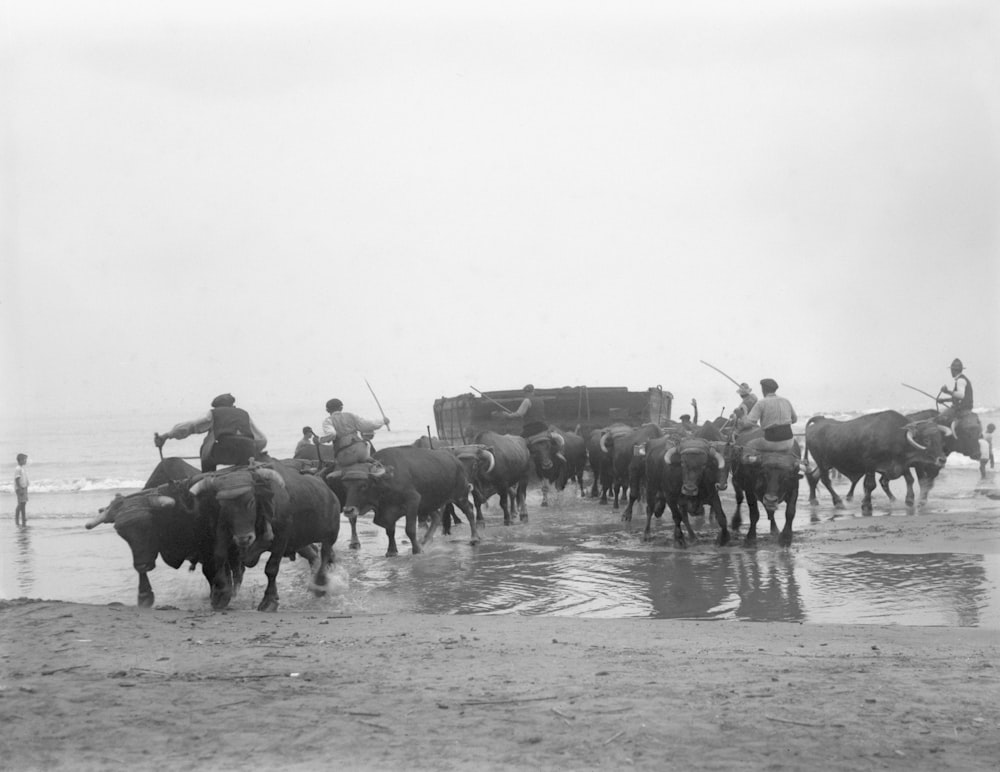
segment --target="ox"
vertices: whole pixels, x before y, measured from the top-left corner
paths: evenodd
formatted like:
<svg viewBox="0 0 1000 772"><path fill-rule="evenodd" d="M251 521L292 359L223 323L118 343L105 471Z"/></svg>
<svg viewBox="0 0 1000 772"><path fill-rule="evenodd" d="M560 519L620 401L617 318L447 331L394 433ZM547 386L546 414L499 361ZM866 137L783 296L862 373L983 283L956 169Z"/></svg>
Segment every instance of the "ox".
<svg viewBox="0 0 1000 772"><path fill-rule="evenodd" d="M578 484L581 497L585 496L584 474L587 458L586 442L582 436L575 432L562 431L553 427L552 432L562 437L562 453L565 459L561 472L555 483L557 490L564 490L568 482L572 480Z"/></svg>
<svg viewBox="0 0 1000 772"><path fill-rule="evenodd" d="M603 429L594 429L588 437L586 445L588 460L593 476L593 482L591 492L591 498L597 498L600 494L600 504L608 504L608 492L611 488L613 480L610 449L613 445L613 439L616 434L623 435L631 431L631 427L623 424L617 424ZM605 432L609 434L608 440L604 439Z"/></svg>
<svg viewBox="0 0 1000 772"><path fill-rule="evenodd" d="M540 506L548 507L548 492L550 483L556 483L565 472L566 460L563 454L565 439L561 432L550 426L544 431L527 438L528 449L533 463L534 470L541 483L542 498Z"/></svg>
<svg viewBox="0 0 1000 772"><path fill-rule="evenodd" d="M865 495L862 504L862 512L869 515L872 510L871 495L876 485L875 475L879 474L890 480L903 476L907 484L906 504L914 504L913 478L909 467L917 467L918 474L925 474L930 465L939 470L947 460L943 444L952 431L929 420L911 421L898 412L889 410L860 417L849 421L838 421L822 417L813 417L806 423L805 454L807 462L811 455L817 466L807 476L810 489L810 504L817 505L816 490L820 480L830 493L836 507L843 507L843 502L833 489L829 477L829 470L835 468L851 480L864 476Z"/></svg>
<svg viewBox="0 0 1000 772"><path fill-rule="evenodd" d="M505 525L512 525L511 508L518 511L522 520L527 520L525 497L531 466L531 462L526 443L522 437L511 435L501 435L487 431L481 433L474 438L480 442L450 449L466 468L472 487L473 502L475 507L477 522L483 522L482 507L492 495L498 495Z"/></svg>
<svg viewBox="0 0 1000 772"><path fill-rule="evenodd" d="M740 502L745 495L750 515L750 526L744 540L745 545L750 546L756 543L756 528L759 517L759 502L763 503L769 519L772 534L776 532L775 513L782 503L785 507L785 521L778 540L780 546L787 547L791 545L801 474L800 449L796 441L790 451L763 451L750 447L734 446L732 454L732 478L737 497L737 507L730 524L735 533L741 527Z"/></svg>
<svg viewBox="0 0 1000 772"><path fill-rule="evenodd" d="M177 569L186 561L190 561L192 571L201 562L203 573L211 588L211 601L213 608L224 608L242 581L243 567L235 547L228 549L217 567L214 551L213 512L198 507L185 482L200 471L179 458L166 458L157 465L142 491L128 496L116 496L112 503L86 524L87 530L103 523L113 523L116 531L129 545L133 558L133 565L139 577L137 605L141 608L151 608L156 600L148 575L155 567L158 554L170 567ZM213 580L220 571L227 577L226 591L217 591Z"/></svg>
<svg viewBox="0 0 1000 772"><path fill-rule="evenodd" d="M728 467L725 457L716 445L699 438L688 438L678 441L668 436L650 440L645 449L647 500L647 518L644 538L647 542L652 539L651 525L653 516L660 517L665 507L669 507L674 520L674 542L679 547L685 546L682 523L692 541L696 538L689 519L691 515L700 515L703 507L708 504L721 528L716 542L720 547L726 545L730 539L718 491L725 489Z"/></svg>
<svg viewBox="0 0 1000 772"><path fill-rule="evenodd" d="M644 446L648 440L662 436L663 432L657 424L645 424L624 434L615 434L608 430L603 434L601 442L602 449L610 453L612 470L613 509L618 509L620 495L629 495L629 507L627 511L630 517L632 503L640 497L644 475L644 460L634 452L637 447ZM629 483L635 483L632 488Z"/></svg>
<svg viewBox="0 0 1000 772"><path fill-rule="evenodd" d="M274 611L279 607L276 581L282 557L318 541L321 546L313 581L314 593L325 593L328 568L334 563L333 546L339 534L341 502L320 478L274 460L263 466L237 467L222 472L203 475L191 487L191 493L202 501L215 503L219 510L215 531L214 551L216 563L235 545L245 565L254 566L265 551L271 553L264 568L268 584L257 610ZM217 571L212 587L225 591L228 579L224 573ZM260 533L266 528L265 519L273 528L273 538L269 543Z"/></svg>
<svg viewBox="0 0 1000 772"><path fill-rule="evenodd" d="M469 520L472 545L479 542L475 519L468 497L471 487L465 467L450 451L408 447L396 447L380 450L374 454L374 463L364 463L333 471L326 475L327 480L342 480L345 488L345 514L352 518L374 510L374 523L385 529L389 542L387 557L397 556L398 552L395 540L395 522L405 516L405 531L415 555L422 551L417 536L418 517L429 517L432 521L424 541L432 536L440 509L449 503L459 507Z"/></svg>

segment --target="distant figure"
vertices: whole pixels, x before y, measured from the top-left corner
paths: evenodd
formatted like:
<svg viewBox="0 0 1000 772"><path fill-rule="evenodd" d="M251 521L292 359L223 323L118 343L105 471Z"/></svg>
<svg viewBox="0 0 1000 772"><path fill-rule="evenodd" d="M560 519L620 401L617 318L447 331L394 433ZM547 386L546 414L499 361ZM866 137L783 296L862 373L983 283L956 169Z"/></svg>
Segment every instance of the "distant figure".
<svg viewBox="0 0 1000 772"><path fill-rule="evenodd" d="M201 468L203 472L214 472L218 465L246 465L250 459L261 456L266 448L267 438L254 423L246 411L235 406L235 398L229 393L217 396L212 402L210 411L205 415L190 421L180 423L164 434L154 434L154 444L161 449L167 439L183 439L192 434L207 433L201 448Z"/></svg>
<svg viewBox="0 0 1000 772"><path fill-rule="evenodd" d="M303 437L298 442L293 455L298 458L301 451L314 447L314 439L315 435L311 427L305 426L302 430Z"/></svg>
<svg viewBox="0 0 1000 772"><path fill-rule="evenodd" d="M735 423L746 417L755 404L757 403L758 399L748 384L744 382L739 385L737 392L742 399L741 403L735 408L730 417L730 421Z"/></svg>
<svg viewBox="0 0 1000 772"><path fill-rule="evenodd" d="M979 463L981 479L986 479L986 469L989 459L989 443L982 434L978 439L980 453L979 458Z"/></svg>
<svg viewBox="0 0 1000 772"><path fill-rule="evenodd" d="M351 413L343 411L343 403L340 399L334 398L327 401L326 408L328 415L322 426L321 443L333 443L335 459L338 466L343 467L370 460L372 450L370 440L374 431L384 426L388 427L390 422L386 416L379 420L368 420Z"/></svg>
<svg viewBox="0 0 1000 772"><path fill-rule="evenodd" d="M515 412L505 411L508 417L518 416L523 419L521 436L527 439L533 436L547 431L548 425L546 418L544 402L541 397L534 396L534 386L529 383L523 387L524 398Z"/></svg>
<svg viewBox="0 0 1000 772"><path fill-rule="evenodd" d="M14 479L14 484L17 502L15 512L15 524L26 525L26 504L28 500L28 495L29 479L25 468L28 459L27 455L22 453L16 456L17 465L15 470Z"/></svg>
<svg viewBox="0 0 1000 772"><path fill-rule="evenodd" d="M679 417L680 423L680 428L692 435L698 428L698 408L696 399L692 398L691 403L694 409L694 416L693 420L690 414L684 414Z"/></svg>
<svg viewBox="0 0 1000 772"><path fill-rule="evenodd" d="M956 357L950 365L951 374L954 379L953 387L942 386L940 392L949 396L947 397L938 397L938 404L951 404L948 408L942 412L939 418L950 423L973 410L973 390L971 382L963 373L963 363Z"/></svg>
<svg viewBox="0 0 1000 772"><path fill-rule="evenodd" d="M989 458L988 459L990 469L994 469L993 438L995 430L995 424L989 423L983 436L988 445Z"/></svg>
<svg viewBox="0 0 1000 772"><path fill-rule="evenodd" d="M751 409L747 415L740 423L740 427L748 427L759 423L764 433L764 437L748 441L747 446L759 450L793 452L795 447L792 425L799 419L790 401L777 395L778 383L772 379L766 378L760 381L763 396Z"/></svg>

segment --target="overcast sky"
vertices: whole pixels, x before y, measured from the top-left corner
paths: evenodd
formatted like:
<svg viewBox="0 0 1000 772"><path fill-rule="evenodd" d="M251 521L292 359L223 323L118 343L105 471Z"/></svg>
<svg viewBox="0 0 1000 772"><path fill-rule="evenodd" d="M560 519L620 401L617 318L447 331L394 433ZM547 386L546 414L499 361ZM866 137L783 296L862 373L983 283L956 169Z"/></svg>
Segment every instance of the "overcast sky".
<svg viewBox="0 0 1000 772"><path fill-rule="evenodd" d="M742 381L774 377L801 413L856 408L931 406L902 381L936 393L956 356L963 358L979 404L1000 405L1000 11L993 1L682 2L160 3L7 1L0 75L0 166L4 415L177 408L178 421L227 390L254 414L267 405L321 407L333 395L366 416L379 415L363 381L368 378L397 427L426 425L434 397L524 385L664 386L684 405L696 396L706 415L737 404L732 384L699 362L706 359Z"/></svg>

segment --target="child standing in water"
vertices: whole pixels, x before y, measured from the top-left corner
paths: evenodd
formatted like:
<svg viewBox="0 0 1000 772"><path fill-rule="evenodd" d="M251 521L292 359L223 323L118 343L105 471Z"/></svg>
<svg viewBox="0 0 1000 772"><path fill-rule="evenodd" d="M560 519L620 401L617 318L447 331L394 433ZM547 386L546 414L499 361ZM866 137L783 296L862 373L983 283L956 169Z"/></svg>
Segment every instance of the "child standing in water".
<svg viewBox="0 0 1000 772"><path fill-rule="evenodd" d="M29 482L25 467L27 463L27 456L24 454L18 454L16 458L17 462L14 478L14 484L17 500L17 504L15 512L15 524L26 525L26 504L28 500L28 490Z"/></svg>

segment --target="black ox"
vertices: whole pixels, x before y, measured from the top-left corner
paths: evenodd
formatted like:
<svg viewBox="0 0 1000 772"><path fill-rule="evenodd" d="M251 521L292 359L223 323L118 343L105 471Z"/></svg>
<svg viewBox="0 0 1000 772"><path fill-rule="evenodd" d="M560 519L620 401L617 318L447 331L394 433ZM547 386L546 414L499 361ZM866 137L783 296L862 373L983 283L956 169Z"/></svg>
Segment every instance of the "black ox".
<svg viewBox="0 0 1000 772"><path fill-rule="evenodd" d="M946 461L945 441L953 434L951 429L929 420L913 421L891 409L847 421L838 421L822 417L813 417L807 422L805 431L806 461L811 456L817 466L807 476L810 489L810 504L817 504L816 492L819 481L828 489L836 507L843 507L843 501L833 489L828 472L834 468L853 481L863 477L865 494L862 504L863 513L870 514L872 510L871 495L876 485L876 474L890 480L903 476L907 486L906 503L911 506L915 500L911 467L916 468L922 489L932 469L934 476Z"/></svg>
<svg viewBox="0 0 1000 772"><path fill-rule="evenodd" d="M389 543L386 557L396 556L398 551L395 539L395 523L401 517L405 518L405 531L415 555L422 551L417 536L418 518L428 518L432 521L424 541L433 535L441 509L450 503L459 508L467 517L471 531L471 544L479 543L475 516L469 503L470 483L465 467L450 451L407 447L384 448L374 454L375 464L360 464L331 472L325 476L329 482L342 481L345 491L344 513L349 517L357 517L373 510L375 524L385 529Z"/></svg>

